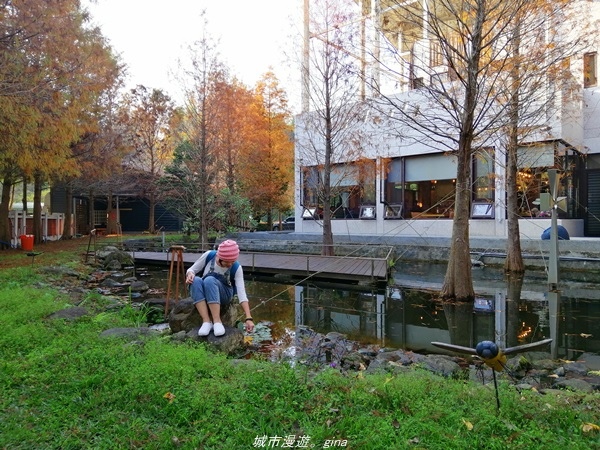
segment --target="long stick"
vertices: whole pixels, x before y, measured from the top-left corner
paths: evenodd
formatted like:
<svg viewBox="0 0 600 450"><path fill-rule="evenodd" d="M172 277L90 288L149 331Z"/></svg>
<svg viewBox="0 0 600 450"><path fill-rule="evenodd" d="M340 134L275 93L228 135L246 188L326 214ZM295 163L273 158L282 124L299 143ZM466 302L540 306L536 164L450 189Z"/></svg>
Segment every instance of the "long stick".
<svg viewBox="0 0 600 450"><path fill-rule="evenodd" d="M92 236L95 235L95 229L94 229L90 231L89 240L87 250L86 252L85 263L87 263L88 258L91 244Z"/></svg>
<svg viewBox="0 0 600 450"><path fill-rule="evenodd" d="M171 257L170 267L168 279L167 297L166 300L164 313L165 317L167 317L169 306L169 302L171 291L171 286L174 266L175 250L172 248L170 253Z"/></svg>
<svg viewBox="0 0 600 450"><path fill-rule="evenodd" d="M496 375L496 371L493 369L492 369L495 391L497 407L498 411L500 408L500 404L498 388L497 383Z"/></svg>

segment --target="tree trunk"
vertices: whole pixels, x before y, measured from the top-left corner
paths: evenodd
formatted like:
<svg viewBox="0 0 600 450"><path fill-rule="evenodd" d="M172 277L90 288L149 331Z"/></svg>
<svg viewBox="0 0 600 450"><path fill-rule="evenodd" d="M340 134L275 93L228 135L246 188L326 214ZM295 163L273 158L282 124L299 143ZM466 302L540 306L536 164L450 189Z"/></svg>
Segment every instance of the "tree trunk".
<svg viewBox="0 0 600 450"><path fill-rule="evenodd" d="M95 217L94 196L94 190L90 188L89 197L88 218L88 230L90 231L95 228L96 224L95 223Z"/></svg>
<svg viewBox="0 0 600 450"><path fill-rule="evenodd" d="M201 188L200 197L201 197L200 202L201 208L200 206L199 240L200 248L203 250L209 250L208 241L208 226L207 201L207 197L206 190Z"/></svg>
<svg viewBox="0 0 600 450"><path fill-rule="evenodd" d="M321 254L324 256L333 256L334 254L332 225L331 220L331 195L330 174L331 170L328 158L326 156L326 161L324 173L323 186L323 231L322 250Z"/></svg>
<svg viewBox="0 0 600 450"><path fill-rule="evenodd" d="M520 51L520 31L518 23L515 28L512 42L514 58L517 62L512 70L511 74L512 82L511 86L512 92L508 112L509 116L506 179L508 217L507 222L507 255L504 267L505 272L509 273L520 274L524 273L524 266L520 243L517 178L518 168L517 158L518 142L519 109L520 105L520 87L519 80L521 79L520 68L518 63Z"/></svg>
<svg viewBox="0 0 600 450"><path fill-rule="evenodd" d="M65 196L66 202L65 215L64 226L61 239L72 239L73 235L72 231L73 227L73 215L72 206L73 200L71 183L67 182L65 185Z"/></svg>
<svg viewBox="0 0 600 450"><path fill-rule="evenodd" d="M472 282L472 276L469 235L470 201L471 192L470 185L470 175L471 171L470 160L470 152L459 151L458 157L457 176L455 200L455 215L453 220L452 235L447 270L441 292L441 297L450 300L470 302L474 301L474 292Z"/></svg>
<svg viewBox="0 0 600 450"><path fill-rule="evenodd" d="M508 152L506 177L507 199L507 209L508 213L507 226L507 254L504 267L505 272L509 273L518 274L524 273L524 266L520 241L517 186L517 163L516 159L517 145L510 144L508 147Z"/></svg>
<svg viewBox="0 0 600 450"><path fill-rule="evenodd" d="M321 254L324 256L334 256L334 243L331 222L331 208L325 206L323 213L323 236L322 245L323 245Z"/></svg>
<svg viewBox="0 0 600 450"><path fill-rule="evenodd" d="M12 237L9 216L9 210L11 189L14 183L12 178L7 172L4 176L2 184L2 191L0 205L0 249L4 250L11 248L10 244Z"/></svg>
<svg viewBox="0 0 600 450"><path fill-rule="evenodd" d="M155 215L156 197L154 193L151 193L149 197L149 218L148 229L151 235L156 233L155 220Z"/></svg>
<svg viewBox="0 0 600 450"><path fill-rule="evenodd" d="M27 234L26 219L28 210L27 195L27 178L24 174L23 179L23 187L22 210L24 219L23 222L22 227L20 231L21 234Z"/></svg>
<svg viewBox="0 0 600 450"><path fill-rule="evenodd" d="M107 213L106 234L118 234L117 222L117 218L116 211L113 207L113 195L110 191L107 196Z"/></svg>
<svg viewBox="0 0 600 450"><path fill-rule="evenodd" d="M42 209L41 205L42 195L41 196L42 188L42 182L43 182L41 173L36 172L34 176L34 195L33 218L33 226L34 242L38 244L42 243L44 239L43 231L42 218Z"/></svg>

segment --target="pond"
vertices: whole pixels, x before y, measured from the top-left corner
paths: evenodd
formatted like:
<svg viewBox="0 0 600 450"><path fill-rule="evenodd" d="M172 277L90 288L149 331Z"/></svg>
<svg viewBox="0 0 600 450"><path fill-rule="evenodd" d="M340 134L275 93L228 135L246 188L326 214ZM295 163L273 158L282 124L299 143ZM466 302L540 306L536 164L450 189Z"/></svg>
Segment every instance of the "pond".
<svg viewBox="0 0 600 450"><path fill-rule="evenodd" d="M273 279L247 276L246 286L255 320L270 322L273 340L280 339L302 325L321 333L336 332L343 333L351 340L384 348L404 349L422 353L442 353L431 342L436 341L471 347L484 340L492 340L507 348L548 338L554 339L550 347L542 350L551 352L554 359L580 360L600 357L600 291L596 282L570 281L560 285L561 292L549 292L544 278L537 274L529 275L524 279L508 282L499 271L486 268L473 270L476 298L475 304L450 304L437 300L437 294L442 284L445 266L418 264L399 264L394 279L387 288ZM147 267L149 277L143 279L156 289L154 296L164 298L168 280L167 267Z"/></svg>

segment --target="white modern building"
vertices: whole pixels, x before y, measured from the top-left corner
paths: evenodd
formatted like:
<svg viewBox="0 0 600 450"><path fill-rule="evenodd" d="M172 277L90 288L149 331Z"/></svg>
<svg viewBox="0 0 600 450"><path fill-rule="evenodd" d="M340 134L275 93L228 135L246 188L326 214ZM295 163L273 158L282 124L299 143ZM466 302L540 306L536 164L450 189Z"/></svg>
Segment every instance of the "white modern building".
<svg viewBox="0 0 600 450"><path fill-rule="evenodd" d="M410 6L413 17L433 7L434 0L393 1L385 0L361 0L352 3L357 10L355 15L348 14L346 22L331 26L336 30L346 27L350 36L345 53L355 59L362 85L357 87L355 102L361 107L362 120L349 121L356 132L349 142L360 141L360 153L350 150L337 155L330 181L334 194L331 207L333 234L393 235L451 237L457 167L457 158L453 151L453 132L450 126L448 138L428 137L422 132L396 125L393 108L385 115L385 102L394 102L415 109L428 108L422 116L442 118L449 113L431 103L432 87L450 89L456 81L438 42L428 29L399 19L398 8ZM543 104L542 112L526 125L532 130L519 144L518 157L519 226L523 238L537 239L550 225L550 214L542 209L541 194L549 191L547 169L556 169L560 175L558 197L560 208L558 223L566 228L572 237L600 237L600 90L597 71L597 43L587 42L562 60L569 73L569 80L562 79L560 89L552 73L529 94L535 98L529 104L528 109ZM319 199L318 185L323 176L321 155L325 141L313 129L321 105L311 102L310 95L313 61L311 52L320 50L328 32L314 29L309 20L313 1L305 0L305 62L303 112L296 117L296 193L295 200L296 232L321 233L321 211L325 207ZM502 132L481 138L472 161L470 235L474 237L507 237L506 171L507 157ZM553 17L545 21L547 44L556 36L589 31ZM599 2L577 1L570 3L591 20L600 16Z"/></svg>

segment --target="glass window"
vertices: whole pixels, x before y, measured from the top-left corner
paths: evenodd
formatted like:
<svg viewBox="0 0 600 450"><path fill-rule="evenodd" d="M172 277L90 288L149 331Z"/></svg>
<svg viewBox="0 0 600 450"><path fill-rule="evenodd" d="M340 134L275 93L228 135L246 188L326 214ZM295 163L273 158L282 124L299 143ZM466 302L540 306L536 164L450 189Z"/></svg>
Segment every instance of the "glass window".
<svg viewBox="0 0 600 450"><path fill-rule="evenodd" d="M303 197L302 206L307 210L315 211L322 206L322 202L319 196L319 190L322 185L321 172L317 166L313 166L311 167L305 167L302 169L303 179Z"/></svg>
<svg viewBox="0 0 600 450"><path fill-rule="evenodd" d="M403 204L403 194L402 171L402 158L397 158L383 161L384 174L383 175L384 182L383 197L382 201L386 204L391 205L399 205Z"/></svg>
<svg viewBox="0 0 600 450"><path fill-rule="evenodd" d="M597 53L595 52L584 54L583 61L584 88L585 87L597 86L596 62L597 58Z"/></svg>
<svg viewBox="0 0 600 450"><path fill-rule="evenodd" d="M552 168L557 169L559 181L557 195L560 206L565 209L558 209L558 217L563 218L579 218L581 214L581 209L579 205L579 184L580 174L584 167L583 156L573 149L554 142L526 148L526 153L534 158L520 158L523 148L519 149L519 161L517 178L518 212L521 217L551 217L551 211L542 211L540 201L540 193L550 193L550 189L547 171Z"/></svg>
<svg viewBox="0 0 600 450"><path fill-rule="evenodd" d="M386 206L386 218L396 218L400 214L405 218L453 218L454 197L455 193L456 159L453 155L434 154L388 160L384 164L385 169L384 190L384 202ZM405 173L403 182L403 168Z"/></svg>
<svg viewBox="0 0 600 450"><path fill-rule="evenodd" d="M490 202L494 202L494 182L495 178L494 165L494 153L493 149L481 149L476 152L474 160L473 172L474 176L473 191L473 202L480 202L485 201Z"/></svg>
<svg viewBox="0 0 600 450"><path fill-rule="evenodd" d="M405 170L404 217L423 218L453 217L454 202L457 167L457 160L455 155L437 154L409 157L405 159Z"/></svg>
<svg viewBox="0 0 600 450"><path fill-rule="evenodd" d="M522 168L518 170L517 177L518 215L524 217L540 216L539 217L550 216L549 212L545 211L539 211L540 201L540 193L549 193L548 184L547 168L533 168Z"/></svg>
<svg viewBox="0 0 600 450"><path fill-rule="evenodd" d="M374 160L362 160L349 164L341 164L333 167L330 174L331 197L329 206L332 213L332 218L345 219L356 219L360 217L361 205L375 205L376 179L376 164ZM322 167L312 166L303 169L303 205L306 211L317 211L317 216L322 217L322 213L318 213L324 207L323 172Z"/></svg>
<svg viewBox="0 0 600 450"><path fill-rule="evenodd" d="M422 181L446 179L452 179L456 177L457 171L457 159L455 155L439 154L425 155L405 158L405 177L406 181Z"/></svg>

